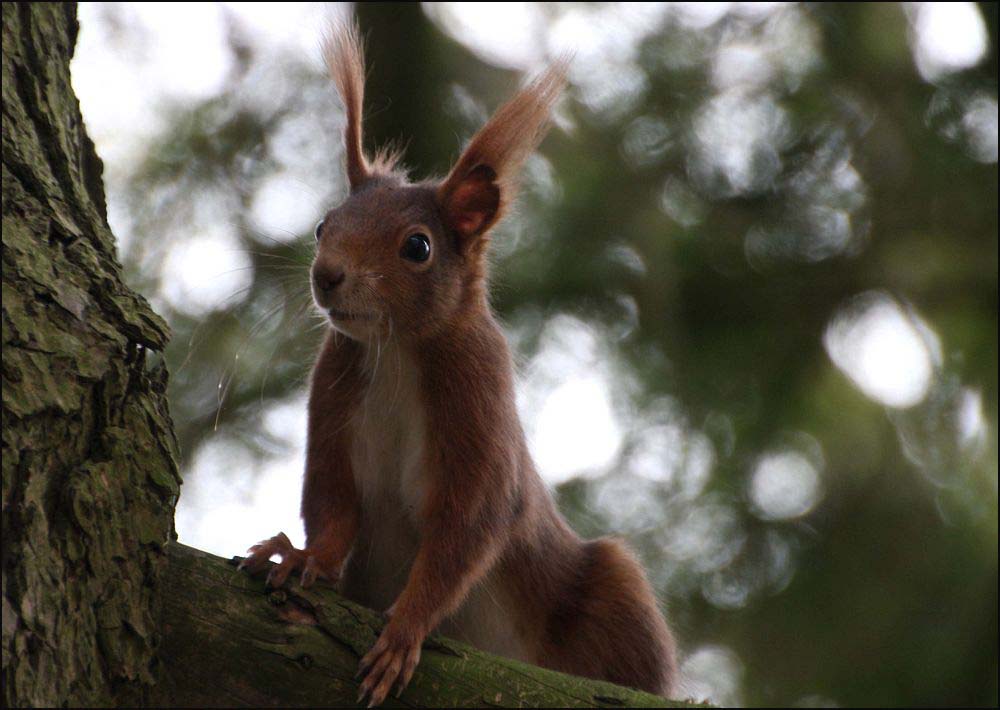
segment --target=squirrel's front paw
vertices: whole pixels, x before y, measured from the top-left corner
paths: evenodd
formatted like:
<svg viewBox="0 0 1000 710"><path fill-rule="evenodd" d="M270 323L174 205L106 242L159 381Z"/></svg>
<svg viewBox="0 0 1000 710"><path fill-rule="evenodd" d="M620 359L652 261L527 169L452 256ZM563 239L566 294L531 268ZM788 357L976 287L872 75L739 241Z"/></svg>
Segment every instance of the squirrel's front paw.
<svg viewBox="0 0 1000 710"><path fill-rule="evenodd" d="M409 632L402 624L390 621L383 630L375 645L360 662L358 674L365 676L359 690L358 701L360 702L367 696L369 700L368 707L380 706L395 685L397 698L408 684L420 659L422 638L417 634Z"/></svg>
<svg viewBox="0 0 1000 710"><path fill-rule="evenodd" d="M333 580L329 570L325 568L309 550L300 550L294 547L284 532L248 548L248 556L239 564L239 569L245 569L252 575L256 575L263 571L272 556L277 555L281 557L281 561L270 570L266 581L267 585L275 588L283 586L290 574L297 571L301 571L301 583L303 587L309 587L319 578Z"/></svg>

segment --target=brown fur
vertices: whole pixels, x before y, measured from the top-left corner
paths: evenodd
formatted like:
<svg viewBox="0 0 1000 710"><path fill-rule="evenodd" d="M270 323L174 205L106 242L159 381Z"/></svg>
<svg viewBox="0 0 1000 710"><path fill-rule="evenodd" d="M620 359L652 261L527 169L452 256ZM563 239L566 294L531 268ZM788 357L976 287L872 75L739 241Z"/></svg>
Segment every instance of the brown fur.
<svg viewBox="0 0 1000 710"><path fill-rule="evenodd" d="M275 585L300 570L307 585L317 577L339 580L348 596L390 612L390 621L363 663L362 694L379 704L393 687L404 688L418 661L422 639L436 627L492 650L562 671L607 680L661 694L670 693L675 673L674 645L642 568L620 541L583 541L566 525L535 470L516 411L512 356L487 303L484 260L487 234L513 199L517 170L542 137L563 82L565 66L559 63L504 104L470 143L444 181L412 185L384 159L369 164L360 146L364 67L356 29L339 28L326 43L326 56L347 111L346 158L352 195L325 217L313 269L314 296L333 324L314 369L309 408L308 450L302 508L307 538L305 550L294 550L282 534L255 547L245 565L255 572L275 553L283 557L270 576ZM403 259L400 249L412 233L429 237L432 257L424 263Z"/></svg>

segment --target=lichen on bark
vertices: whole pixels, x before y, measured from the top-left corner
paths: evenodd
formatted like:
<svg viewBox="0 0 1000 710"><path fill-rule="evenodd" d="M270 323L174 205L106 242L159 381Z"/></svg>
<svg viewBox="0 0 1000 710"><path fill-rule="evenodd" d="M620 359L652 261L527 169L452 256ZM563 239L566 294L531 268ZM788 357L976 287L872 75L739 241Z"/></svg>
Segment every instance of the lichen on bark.
<svg viewBox="0 0 1000 710"><path fill-rule="evenodd" d="M180 484L162 366L149 367L149 353L163 350L167 339L167 325L124 282L106 216L100 162L85 131L68 72L78 29L73 5L4 3L2 37L2 311L3 699L7 706L104 705L141 702L156 677L157 587L164 562L163 544L173 533L172 515Z"/></svg>

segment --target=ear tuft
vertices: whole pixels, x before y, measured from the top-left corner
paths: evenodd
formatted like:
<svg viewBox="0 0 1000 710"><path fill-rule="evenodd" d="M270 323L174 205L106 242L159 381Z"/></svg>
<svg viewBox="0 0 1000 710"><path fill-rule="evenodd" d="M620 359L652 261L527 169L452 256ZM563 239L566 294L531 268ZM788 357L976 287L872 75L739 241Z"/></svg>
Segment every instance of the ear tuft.
<svg viewBox="0 0 1000 710"><path fill-rule="evenodd" d="M353 191L370 177L370 169L362 148L362 126L365 72L364 52L358 27L355 22L335 22L323 38L323 53L328 69L343 102L346 114L345 143L346 165L348 178Z"/></svg>
<svg viewBox="0 0 1000 710"><path fill-rule="evenodd" d="M551 111L564 86L568 59L558 61L504 104L472 139L439 189L439 199L444 208L446 218L461 220L450 224L460 235L475 236L483 233L499 220L506 206L512 202L516 191L516 178L523 163L541 141L549 126Z"/></svg>

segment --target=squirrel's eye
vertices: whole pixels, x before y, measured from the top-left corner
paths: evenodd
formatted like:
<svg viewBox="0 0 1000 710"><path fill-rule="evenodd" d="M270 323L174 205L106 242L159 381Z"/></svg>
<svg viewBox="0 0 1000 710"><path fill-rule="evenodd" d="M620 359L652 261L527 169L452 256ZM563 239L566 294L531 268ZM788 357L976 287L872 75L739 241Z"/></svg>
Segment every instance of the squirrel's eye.
<svg viewBox="0 0 1000 710"><path fill-rule="evenodd" d="M430 255L431 249L429 238L423 234L418 233L408 236L403 245L401 251L401 256L406 259L416 262L426 262Z"/></svg>
<svg viewBox="0 0 1000 710"><path fill-rule="evenodd" d="M317 241L319 241L321 236L322 229L325 223L325 219L319 221L316 225L314 230L314 234Z"/></svg>

